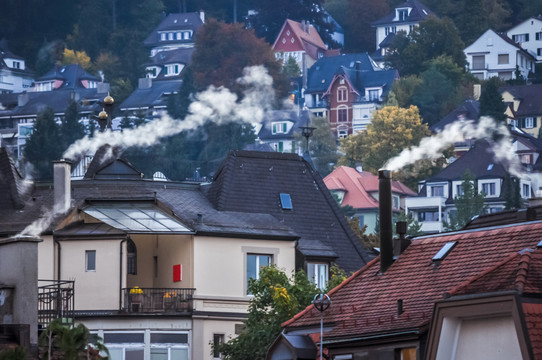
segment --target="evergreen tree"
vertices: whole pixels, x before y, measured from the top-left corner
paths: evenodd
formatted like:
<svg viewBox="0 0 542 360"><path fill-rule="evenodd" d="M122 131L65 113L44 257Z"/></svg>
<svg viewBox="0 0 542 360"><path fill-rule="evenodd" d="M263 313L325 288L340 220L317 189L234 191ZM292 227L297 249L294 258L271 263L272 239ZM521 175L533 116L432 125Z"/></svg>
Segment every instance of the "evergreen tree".
<svg viewBox="0 0 542 360"><path fill-rule="evenodd" d="M77 102L72 100L66 111L65 115L61 122L60 132L63 148L64 151L66 149L77 140L81 138L85 135L85 129L83 124L79 122L79 115Z"/></svg>
<svg viewBox="0 0 542 360"><path fill-rule="evenodd" d="M520 183L519 179L510 175L511 174L507 173L503 181L503 196L505 200L505 210L519 209L523 207L523 200L521 196Z"/></svg>
<svg viewBox="0 0 542 360"><path fill-rule="evenodd" d="M454 198L454 204L457 210L454 214L450 215L450 222L443 221L445 230L452 231L462 229L474 216L484 214L485 210L485 195L482 193L478 193L476 180L473 174L468 169L463 176L461 185L462 193Z"/></svg>
<svg viewBox="0 0 542 360"><path fill-rule="evenodd" d="M327 119L322 117L314 117L311 122L311 126L315 127L313 135L309 140L309 151L314 165L316 169L320 174L323 177L327 176L332 170L339 157L337 150L337 142L334 134ZM305 147L305 139L299 135L297 138Z"/></svg>
<svg viewBox="0 0 542 360"><path fill-rule="evenodd" d="M479 116L489 116L493 118L499 122L504 122L506 119L506 115L505 113L506 107L504 102L502 96L499 91L500 79L497 77L493 77L488 80L485 83L482 87L482 90L480 98L480 109Z"/></svg>
<svg viewBox="0 0 542 360"><path fill-rule="evenodd" d="M37 179L44 180L50 180L53 176L53 167L51 161L58 160L62 157L63 147L60 128L55 121L53 109L48 107L39 113L38 113L32 134L26 142L24 149L24 156L26 160L34 166L34 175Z"/></svg>
<svg viewBox="0 0 542 360"><path fill-rule="evenodd" d="M193 95L197 92L194 82L194 78L192 69L189 65L183 69L182 78L182 82L178 92L176 94L172 94L168 100L167 111L170 116L176 119L184 119L188 113L188 109L190 104L192 100Z"/></svg>

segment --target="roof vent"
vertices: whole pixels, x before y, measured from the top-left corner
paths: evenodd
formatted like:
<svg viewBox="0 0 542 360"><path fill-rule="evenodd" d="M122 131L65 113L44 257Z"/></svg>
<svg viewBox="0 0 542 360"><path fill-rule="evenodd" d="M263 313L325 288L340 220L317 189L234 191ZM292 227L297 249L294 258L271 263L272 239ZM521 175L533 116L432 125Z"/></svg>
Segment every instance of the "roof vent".
<svg viewBox="0 0 542 360"><path fill-rule="evenodd" d="M450 252L455 246L457 243L457 241L453 241L451 242L447 242L437 253L432 259L433 263L434 262L442 261Z"/></svg>

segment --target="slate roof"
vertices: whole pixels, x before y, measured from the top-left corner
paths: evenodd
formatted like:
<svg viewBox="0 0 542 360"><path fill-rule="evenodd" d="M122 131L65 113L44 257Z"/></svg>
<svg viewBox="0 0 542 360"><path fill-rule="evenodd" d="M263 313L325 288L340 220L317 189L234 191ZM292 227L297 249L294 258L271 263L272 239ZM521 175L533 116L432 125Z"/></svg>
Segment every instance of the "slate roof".
<svg viewBox="0 0 542 360"><path fill-rule="evenodd" d="M468 99L444 117L438 122L431 127L431 131L434 132L442 131L446 125L462 119L469 120L477 120L479 117L479 101L470 99Z"/></svg>
<svg viewBox="0 0 542 360"><path fill-rule="evenodd" d="M379 202L371 193L378 193L378 176L368 172L359 172L355 169L344 166L339 166L331 173L324 178L324 183L329 190L340 190L345 191L344 197L341 205L345 206L348 205L356 209L373 209L378 210L379 206ZM416 196L415 192L411 190L399 181L392 181L392 193L403 195Z"/></svg>
<svg viewBox="0 0 542 360"><path fill-rule="evenodd" d="M511 255L527 248L536 251L536 265L529 269L532 273L521 280L525 285L524 289L541 294L539 273L542 259L539 254L540 250L535 250L542 236L542 221L536 221L527 223L451 233L415 238L408 247L382 275L380 271L379 257L375 259L340 285L328 293L332 301L332 305L324 314L324 327L330 328L324 335L324 343L330 343L352 339L361 342L377 336L381 339L400 333L427 334L435 302L441 300L455 289L466 283L476 285L473 279L489 276L491 272L509 262L518 269L522 268L523 258ZM320 313L312 305L283 324L286 333L302 328L310 328L317 332L320 324ZM433 256L448 242L458 242L455 246L441 262L432 261ZM397 302L400 298L403 302L403 313L398 315ZM492 285L499 289L501 277L493 276L496 281ZM518 273L513 275L514 285L521 277ZM482 291L487 289L476 289Z"/></svg>
<svg viewBox="0 0 542 360"><path fill-rule="evenodd" d="M247 213L266 213L272 215L282 223L292 228L300 237L296 248L306 257L321 256L336 257L335 263L347 271L355 270L367 262L370 258L369 252L361 247L359 240L352 233L337 205L320 177L304 159L294 154L239 151L234 151L227 158L216 173L214 180L209 186L207 197L218 211L237 211ZM279 193L290 194L293 206L292 210L282 210Z"/></svg>
<svg viewBox="0 0 542 360"><path fill-rule="evenodd" d="M48 107L52 108L55 114L64 114L73 99L78 100L79 110L80 113L87 113L96 111L102 108L98 104L108 93L98 93L96 88L92 89L78 88L76 89L66 89L38 92L29 92L25 94L17 94L21 96L28 96L28 102L21 106L17 105L13 107L14 103L13 104L14 97L9 94L0 94L0 104L7 103L12 105L5 110L0 110L0 118L7 117L35 117L41 111Z"/></svg>
<svg viewBox="0 0 542 360"><path fill-rule="evenodd" d="M150 63L145 64L146 67L153 66L158 66L162 68L166 65L173 64L180 64L187 65L191 64L192 55L195 49L196 48L182 48L171 50L164 51L160 51L150 58ZM171 79L171 76L166 77L162 70L154 80L164 80ZM177 77L180 78L180 75Z"/></svg>
<svg viewBox="0 0 542 360"><path fill-rule="evenodd" d="M7 42L3 39L4 40L0 40L0 69L7 69L15 73L19 73L24 74L31 75L32 71L26 65L24 70L11 67L6 64L6 59L14 59L24 61L24 58L15 54L9 50L7 46Z"/></svg>
<svg viewBox="0 0 542 360"><path fill-rule="evenodd" d="M133 91L127 99L121 103L120 108L123 111L131 109L141 109L161 107L167 107L167 95L178 91L182 82L181 80L178 79L174 80L152 81L152 84L150 88L139 88Z"/></svg>
<svg viewBox="0 0 542 360"><path fill-rule="evenodd" d="M265 113L266 115L262 122L262 126L258 134L258 139L266 141L277 139L294 139L294 134L301 132L300 127L311 123L310 122L309 111L303 111L298 115L297 110L276 110ZM275 122L282 122L285 121L293 122L293 125L287 133L272 133L272 124Z"/></svg>
<svg viewBox="0 0 542 360"><path fill-rule="evenodd" d="M355 54L346 54L335 56L323 57L316 61L308 70L307 88L306 93L323 93L327 91L337 71L341 68L355 70L356 62L359 62L359 69L363 72L378 72L381 70L367 53L359 53Z"/></svg>
<svg viewBox="0 0 542 360"><path fill-rule="evenodd" d="M531 84L529 85L525 85L505 86L499 88L499 93L508 92L520 101L519 107L515 112L517 117L538 116L542 115L542 84Z"/></svg>
<svg viewBox="0 0 542 360"><path fill-rule="evenodd" d="M199 12L195 12L193 13L172 13L166 16L162 21L148 36L144 41L144 45L150 47L161 45L175 44L190 43L194 43L194 38L185 40L174 40L160 41L160 32L166 31L185 30L193 30L195 35L203 24Z"/></svg>
<svg viewBox="0 0 542 360"><path fill-rule="evenodd" d="M69 65L55 65L49 72L42 76L36 79L36 82L40 82L52 80L59 80L63 81L62 86L58 89L54 90L65 89L80 89L85 87L81 84L81 80L90 80L98 82L102 80L98 77L92 75L83 69L80 65L76 64L71 64Z"/></svg>
<svg viewBox="0 0 542 360"><path fill-rule="evenodd" d="M391 13L380 19L372 23L373 26L379 26L389 24L401 24L416 23L426 18L434 13L430 9L423 4L416 0L408 0L401 4L396 6ZM394 21L396 14L395 9L400 8L404 8L408 7L412 8L408 16L405 20L401 21Z"/></svg>
<svg viewBox="0 0 542 360"><path fill-rule="evenodd" d="M386 97L391 90L393 83L399 76L398 72L393 69L389 70L369 71L359 70L348 67L341 66L336 72L335 76L339 76L341 75L348 79L349 83L353 86L354 91L356 91L360 97L365 97L365 88L376 87L382 87L382 97ZM328 90L332 88L330 86Z"/></svg>

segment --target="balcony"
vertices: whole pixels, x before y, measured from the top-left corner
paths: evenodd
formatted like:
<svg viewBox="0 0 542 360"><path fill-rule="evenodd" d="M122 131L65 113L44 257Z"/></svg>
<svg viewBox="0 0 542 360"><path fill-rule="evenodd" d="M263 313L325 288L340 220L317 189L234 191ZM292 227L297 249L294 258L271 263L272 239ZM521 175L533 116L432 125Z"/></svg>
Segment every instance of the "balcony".
<svg viewBox="0 0 542 360"><path fill-rule="evenodd" d="M193 310L193 295L196 289L190 288L122 288L122 294L123 304L122 311L128 313L191 313Z"/></svg>
<svg viewBox="0 0 542 360"><path fill-rule="evenodd" d="M61 322L65 324L70 324L73 322L74 312L74 281L38 280L38 325L45 328L49 323L55 319L60 319Z"/></svg>

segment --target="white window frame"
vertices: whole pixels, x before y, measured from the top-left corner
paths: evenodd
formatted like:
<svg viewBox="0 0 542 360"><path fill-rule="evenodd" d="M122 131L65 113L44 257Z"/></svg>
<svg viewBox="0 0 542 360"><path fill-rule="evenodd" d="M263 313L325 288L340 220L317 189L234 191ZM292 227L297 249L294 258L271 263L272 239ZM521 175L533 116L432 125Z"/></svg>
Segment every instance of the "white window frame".
<svg viewBox="0 0 542 360"><path fill-rule="evenodd" d="M348 100L348 90L346 86L341 86L337 88L337 102L347 102Z"/></svg>
<svg viewBox="0 0 542 360"><path fill-rule="evenodd" d="M524 118L524 128L529 129L535 128L534 127L534 118L532 117L528 117Z"/></svg>
<svg viewBox="0 0 542 360"><path fill-rule="evenodd" d="M498 62L499 65L503 65L508 64L510 63L509 56L509 54L508 53L504 53L502 54L498 54L497 58ZM502 61L501 59L502 57ZM507 61L504 61L505 60Z"/></svg>
<svg viewBox="0 0 542 360"><path fill-rule="evenodd" d="M494 180L490 180L492 181L479 181L479 183L478 187L479 193L484 193L487 199L488 198L498 197L498 194L499 190L497 186L497 182ZM484 191L486 187L488 191ZM493 194L492 192L491 190L493 190Z"/></svg>
<svg viewBox="0 0 542 360"><path fill-rule="evenodd" d="M278 259L280 251L278 248L258 247L243 246L241 249L242 254L244 263L243 269L244 283L244 296L248 296L251 297L252 295L248 293L248 255L256 255L271 256L270 264L278 264Z"/></svg>
<svg viewBox="0 0 542 360"><path fill-rule="evenodd" d="M96 250L85 250L85 271L88 272L96 272L97 264L97 255ZM93 254L93 264L90 263L89 255ZM93 265L92 267L90 266Z"/></svg>
<svg viewBox="0 0 542 360"><path fill-rule="evenodd" d="M349 120L348 107L347 105L339 105L337 108L337 123L348 123ZM341 111L344 111L346 115L344 121L341 121L340 119L340 115L339 115Z"/></svg>
<svg viewBox="0 0 542 360"><path fill-rule="evenodd" d="M448 190L447 188L447 184L441 183L435 183L437 184L432 184L428 186L428 197L447 197ZM438 188L442 188L442 195L433 195L435 191L433 190Z"/></svg>
<svg viewBox="0 0 542 360"><path fill-rule="evenodd" d="M327 285L329 278L329 264L325 263L311 262L307 262L307 275L310 281L314 284L320 289L325 289Z"/></svg>

